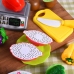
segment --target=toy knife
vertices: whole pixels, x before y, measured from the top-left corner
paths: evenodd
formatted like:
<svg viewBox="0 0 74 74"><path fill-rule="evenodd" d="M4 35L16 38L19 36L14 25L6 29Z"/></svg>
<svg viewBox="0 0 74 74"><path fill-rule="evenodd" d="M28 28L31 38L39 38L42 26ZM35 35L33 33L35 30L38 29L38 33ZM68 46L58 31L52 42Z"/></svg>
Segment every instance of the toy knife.
<svg viewBox="0 0 74 74"><path fill-rule="evenodd" d="M39 17L38 19L37 17L37 20L45 25L55 27L60 27L62 25L67 26L73 28L74 28L74 20L55 20L43 18Z"/></svg>

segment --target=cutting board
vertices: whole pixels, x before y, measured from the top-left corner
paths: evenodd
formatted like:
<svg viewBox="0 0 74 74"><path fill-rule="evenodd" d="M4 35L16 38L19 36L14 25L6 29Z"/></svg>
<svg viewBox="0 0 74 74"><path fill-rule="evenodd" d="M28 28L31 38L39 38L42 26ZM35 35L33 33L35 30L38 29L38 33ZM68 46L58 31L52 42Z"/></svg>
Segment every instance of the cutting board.
<svg viewBox="0 0 74 74"><path fill-rule="evenodd" d="M36 24L37 25L48 35L57 42L59 43L62 42L69 36L73 33L73 28L68 27L63 25L60 25L60 27L56 27L48 26L44 24L37 20L39 18L43 18L47 19L58 20L63 21L63 19L61 18L51 10L49 9L43 9L45 10L41 10L36 13L33 19L33 20ZM38 16L42 14L43 14L45 15L42 16ZM53 23L53 22L52 21L52 23ZM60 22L60 24L61 24L61 23ZM54 25L55 25L55 24L54 23Z"/></svg>
<svg viewBox="0 0 74 74"><path fill-rule="evenodd" d="M12 56L10 52L9 53L9 48L12 44L16 43L17 39L23 35L22 31L14 31L6 30L6 32L9 38L5 44L1 46L0 47L0 74L7 74L7 73L21 68L25 66L25 64L24 64L19 60ZM73 19L61 6L58 2L56 5L56 6L51 10L63 19ZM31 29L36 30L38 30L43 32L44 31L40 29L33 21L34 20L32 20L36 12L31 11L30 14L28 23L28 27L27 30L33 30ZM74 38L74 34L73 32L70 36L61 43L59 43L55 42L55 41L51 43L52 51L59 48L60 47L64 45ZM43 3L42 4L40 9L45 9L45 7Z"/></svg>

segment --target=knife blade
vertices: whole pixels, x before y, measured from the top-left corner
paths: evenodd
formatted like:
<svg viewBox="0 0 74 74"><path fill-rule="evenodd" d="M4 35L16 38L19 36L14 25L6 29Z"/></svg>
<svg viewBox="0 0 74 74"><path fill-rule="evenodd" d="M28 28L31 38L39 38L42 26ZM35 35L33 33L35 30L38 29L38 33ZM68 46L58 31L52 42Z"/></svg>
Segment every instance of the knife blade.
<svg viewBox="0 0 74 74"><path fill-rule="evenodd" d="M37 20L43 24L48 26L55 27L60 27L61 23L62 22L58 20L54 20L43 18L38 17Z"/></svg>
<svg viewBox="0 0 74 74"><path fill-rule="evenodd" d="M74 28L74 20L55 20L49 19L38 17L37 20L43 24L48 26L55 27L60 27L61 25L66 26L72 28Z"/></svg>

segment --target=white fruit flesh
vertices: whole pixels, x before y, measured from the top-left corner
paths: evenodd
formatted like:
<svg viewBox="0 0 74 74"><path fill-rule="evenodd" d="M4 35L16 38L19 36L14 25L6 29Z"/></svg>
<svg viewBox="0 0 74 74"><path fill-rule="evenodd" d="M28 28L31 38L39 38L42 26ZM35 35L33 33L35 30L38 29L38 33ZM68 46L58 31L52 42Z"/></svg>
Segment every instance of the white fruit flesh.
<svg viewBox="0 0 74 74"><path fill-rule="evenodd" d="M30 60L40 57L38 56L42 56L42 52L35 46L33 44L27 43L17 43L19 44L14 44L10 47L10 51L13 55L14 56L17 58L24 60Z"/></svg>
<svg viewBox="0 0 74 74"><path fill-rule="evenodd" d="M32 40L38 43L44 44L48 44L52 42L52 38L49 37L49 36L42 32L34 30L30 30L28 31L24 31L23 33Z"/></svg>

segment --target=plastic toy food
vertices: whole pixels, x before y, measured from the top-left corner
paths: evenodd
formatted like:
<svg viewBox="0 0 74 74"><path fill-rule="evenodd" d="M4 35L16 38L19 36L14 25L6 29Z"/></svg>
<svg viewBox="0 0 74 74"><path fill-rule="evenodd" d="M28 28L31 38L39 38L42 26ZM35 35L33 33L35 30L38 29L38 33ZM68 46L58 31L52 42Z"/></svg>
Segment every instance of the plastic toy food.
<svg viewBox="0 0 74 74"><path fill-rule="evenodd" d="M46 60L47 59L49 58L51 54L50 55L51 50L51 46L49 45L45 45L44 46L40 46L36 47L41 51L42 51L43 55L42 56L30 61L21 61L25 64L32 65L36 66L34 65L38 65L44 63Z"/></svg>
<svg viewBox="0 0 74 74"><path fill-rule="evenodd" d="M25 64L32 65L37 65L41 64L46 61L46 59L50 57L51 48L50 44L46 44L48 45L38 46L36 47L42 52L42 56L30 61L21 61ZM18 39L16 43L20 43L24 42L29 43L28 39L27 39L25 34L23 35Z"/></svg>
<svg viewBox="0 0 74 74"><path fill-rule="evenodd" d="M16 71L14 71L7 74L33 74L31 73L26 71L18 70Z"/></svg>
<svg viewBox="0 0 74 74"><path fill-rule="evenodd" d="M0 45L5 43L8 38L8 36L7 36L5 31L4 28L0 28Z"/></svg>
<svg viewBox="0 0 74 74"><path fill-rule="evenodd" d="M39 10L40 6L40 1L38 0L29 0L31 5L31 10L36 11L34 10Z"/></svg>
<svg viewBox="0 0 74 74"><path fill-rule="evenodd" d="M21 60L32 60L38 58L40 56L42 56L42 52L35 46L33 44L27 43L22 42L22 43L15 44L11 45L10 50L10 51L12 54L12 55Z"/></svg>
<svg viewBox="0 0 74 74"><path fill-rule="evenodd" d="M46 7L51 8L53 8L56 4L57 0L43 0L43 1L46 6Z"/></svg>
<svg viewBox="0 0 74 74"><path fill-rule="evenodd" d="M65 68L61 65L57 64L53 64L55 65L52 65L47 69L46 74L65 74Z"/></svg>
<svg viewBox="0 0 74 74"><path fill-rule="evenodd" d="M0 34L0 46L2 43L2 36Z"/></svg>
<svg viewBox="0 0 74 74"><path fill-rule="evenodd" d="M70 64L74 65L74 43L71 43L63 52L61 56L62 60L68 64Z"/></svg>
<svg viewBox="0 0 74 74"><path fill-rule="evenodd" d="M2 0L3 5L8 9L16 12L19 11L20 11L24 8L25 4L25 1L23 0Z"/></svg>
<svg viewBox="0 0 74 74"><path fill-rule="evenodd" d="M36 30L30 30L28 31L23 31L23 32L31 43L38 46L38 45L42 45L51 43L52 41L52 39L47 35L46 34Z"/></svg>

